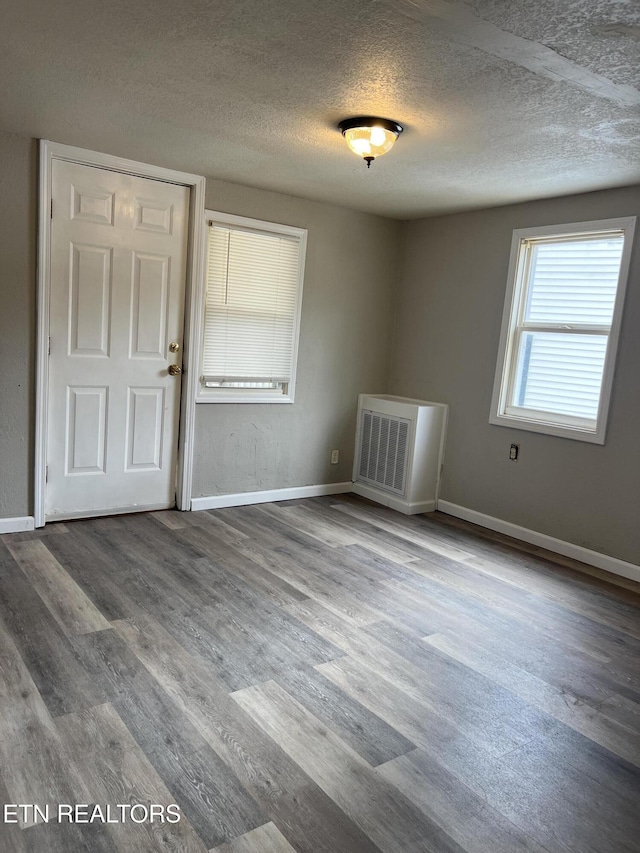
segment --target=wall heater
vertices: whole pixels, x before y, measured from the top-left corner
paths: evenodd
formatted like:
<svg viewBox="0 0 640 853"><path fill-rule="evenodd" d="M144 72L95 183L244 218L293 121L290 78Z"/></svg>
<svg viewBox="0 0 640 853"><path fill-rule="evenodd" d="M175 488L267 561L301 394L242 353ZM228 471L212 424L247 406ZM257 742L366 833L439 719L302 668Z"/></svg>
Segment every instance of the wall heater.
<svg viewBox="0 0 640 853"><path fill-rule="evenodd" d="M436 508L443 457L448 405L388 395L373 395L361 394L359 397L353 482L353 492L407 514L430 512Z"/></svg>

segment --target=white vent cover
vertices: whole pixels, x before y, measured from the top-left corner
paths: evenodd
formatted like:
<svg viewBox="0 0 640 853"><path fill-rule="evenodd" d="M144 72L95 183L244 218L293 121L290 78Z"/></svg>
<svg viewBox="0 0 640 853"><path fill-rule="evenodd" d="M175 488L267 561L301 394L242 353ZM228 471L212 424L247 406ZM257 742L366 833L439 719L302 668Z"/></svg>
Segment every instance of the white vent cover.
<svg viewBox="0 0 640 853"><path fill-rule="evenodd" d="M359 401L353 481L353 492L408 514L432 511L436 506L448 406L441 404L387 395L362 395Z"/></svg>
<svg viewBox="0 0 640 853"><path fill-rule="evenodd" d="M359 472L359 479L395 493L404 495L408 440L410 421L402 418L381 414L368 410L363 410L361 422L361 444Z"/></svg>

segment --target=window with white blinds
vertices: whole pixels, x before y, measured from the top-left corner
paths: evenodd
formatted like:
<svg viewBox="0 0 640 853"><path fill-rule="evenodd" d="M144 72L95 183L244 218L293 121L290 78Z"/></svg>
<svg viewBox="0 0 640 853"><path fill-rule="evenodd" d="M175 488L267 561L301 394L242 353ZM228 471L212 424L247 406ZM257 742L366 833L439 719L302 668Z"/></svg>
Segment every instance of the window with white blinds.
<svg viewBox="0 0 640 853"><path fill-rule="evenodd" d="M306 235L303 229L207 212L208 223L206 288L200 401L265 402L293 402Z"/></svg>
<svg viewBox="0 0 640 853"><path fill-rule="evenodd" d="M514 235L491 422L603 443L606 419L635 218L517 231Z"/></svg>

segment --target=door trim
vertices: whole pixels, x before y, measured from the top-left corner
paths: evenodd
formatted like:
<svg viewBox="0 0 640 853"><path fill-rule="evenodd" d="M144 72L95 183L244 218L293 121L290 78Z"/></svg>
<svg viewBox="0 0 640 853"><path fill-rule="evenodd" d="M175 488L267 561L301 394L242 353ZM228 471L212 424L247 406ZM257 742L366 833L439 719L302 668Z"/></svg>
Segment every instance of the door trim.
<svg viewBox="0 0 640 853"><path fill-rule="evenodd" d="M51 233L50 229L52 194L51 178L53 160L61 160L180 185L190 189L184 324L183 370L176 484L176 499L179 510L189 510L191 501L196 397L198 386L201 306L204 295L205 231L205 177L198 176L45 140L40 141L38 238L36 362L35 452L34 473L34 516L36 528L45 525L46 465L48 410L48 376Z"/></svg>

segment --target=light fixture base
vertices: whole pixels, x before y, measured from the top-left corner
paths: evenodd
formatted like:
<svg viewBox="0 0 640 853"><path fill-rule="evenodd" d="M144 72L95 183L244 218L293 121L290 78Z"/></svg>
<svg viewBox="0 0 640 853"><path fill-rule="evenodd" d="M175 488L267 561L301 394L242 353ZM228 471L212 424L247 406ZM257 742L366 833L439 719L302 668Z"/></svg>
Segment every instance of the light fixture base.
<svg viewBox="0 0 640 853"><path fill-rule="evenodd" d="M381 127L396 134L397 137L402 133L404 129L402 125L395 121L383 118L372 116L361 116L347 119L345 119L339 122L338 127L344 137L346 131L360 127Z"/></svg>

